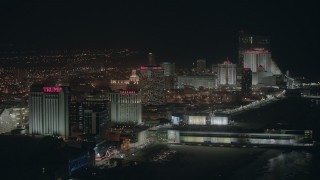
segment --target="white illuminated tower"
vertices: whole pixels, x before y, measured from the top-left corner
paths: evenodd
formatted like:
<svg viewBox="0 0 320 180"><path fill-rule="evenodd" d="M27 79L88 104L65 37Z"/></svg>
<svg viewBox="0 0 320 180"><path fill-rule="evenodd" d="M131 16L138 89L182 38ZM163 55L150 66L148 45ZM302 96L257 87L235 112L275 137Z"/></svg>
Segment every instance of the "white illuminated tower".
<svg viewBox="0 0 320 180"><path fill-rule="evenodd" d="M68 87L64 86L55 87L47 86L42 86L32 85L30 90L29 103L29 134L40 135L54 135L63 137L64 139L68 139L70 130L69 129L69 111L70 95L70 91Z"/></svg>
<svg viewBox="0 0 320 180"><path fill-rule="evenodd" d="M271 72L271 52L270 52L267 50L248 50L243 52L243 67L246 68L250 68L253 73L257 72L259 66L262 66L266 72Z"/></svg>
<svg viewBox="0 0 320 180"><path fill-rule="evenodd" d="M244 52L248 51L249 50L265 50L270 52L271 46L270 38L266 36L261 36L250 34L245 33L244 31L240 31L239 36L239 63L240 67L244 67ZM254 71L252 70L252 72L256 72Z"/></svg>
<svg viewBox="0 0 320 180"><path fill-rule="evenodd" d="M236 64L232 64L228 59L222 64L218 64L218 84L221 85L236 85Z"/></svg>
<svg viewBox="0 0 320 180"><path fill-rule="evenodd" d="M116 123L123 124L140 124L142 121L141 97L141 93L135 90L119 90L121 91L117 92L108 93L108 98L111 102L111 121Z"/></svg>

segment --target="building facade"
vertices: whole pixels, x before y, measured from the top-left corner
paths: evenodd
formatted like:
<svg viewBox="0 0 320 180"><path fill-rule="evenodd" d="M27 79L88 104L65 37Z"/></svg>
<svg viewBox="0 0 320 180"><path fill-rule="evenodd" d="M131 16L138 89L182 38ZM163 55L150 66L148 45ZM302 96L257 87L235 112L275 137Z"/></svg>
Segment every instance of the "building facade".
<svg viewBox="0 0 320 180"><path fill-rule="evenodd" d="M174 81L175 67L175 63L164 62L162 63L161 64L162 69L163 67L164 73L164 78L165 88L166 90L171 89L175 88L174 87Z"/></svg>
<svg viewBox="0 0 320 180"><path fill-rule="evenodd" d="M226 62L225 60L223 64L218 64L218 84L221 85L236 85L236 64L232 64L231 62L227 60Z"/></svg>
<svg viewBox="0 0 320 180"><path fill-rule="evenodd" d="M243 95L247 95L251 93L252 91L252 72L250 68L243 68L242 74L241 91Z"/></svg>
<svg viewBox="0 0 320 180"><path fill-rule="evenodd" d="M217 87L216 78L213 76L206 75L204 76L177 76L176 88L178 89L182 89L186 86L191 86L195 88L197 88L201 87L211 89Z"/></svg>
<svg viewBox="0 0 320 180"><path fill-rule="evenodd" d="M165 84L164 71L162 67L160 66L141 66L139 70L140 83L141 93L141 99L143 104L148 105L160 105L165 103Z"/></svg>
<svg viewBox="0 0 320 180"><path fill-rule="evenodd" d="M253 73L254 71L254 73L258 71L259 66L262 66L266 72L271 72L271 52L270 52L267 50L247 50L242 53L243 55L243 67L246 68L250 68Z"/></svg>
<svg viewBox="0 0 320 180"><path fill-rule="evenodd" d="M16 128L25 128L25 125L27 121L29 112L28 108L7 108L2 111L0 109L0 134L3 133L7 133Z"/></svg>
<svg viewBox="0 0 320 180"><path fill-rule="evenodd" d="M118 80L114 79L111 79L110 82L110 86L109 86L111 90L126 89L129 84L130 84L130 80L126 79L116 79Z"/></svg>
<svg viewBox="0 0 320 180"><path fill-rule="evenodd" d="M136 85L140 84L139 83L139 76L137 74L136 70L132 70L132 73L129 78L129 81Z"/></svg>
<svg viewBox="0 0 320 180"><path fill-rule="evenodd" d="M83 113L84 117L84 133L104 136L106 125L110 120L110 101L104 98L95 97L93 96L88 96L82 103L83 109L84 109Z"/></svg>
<svg viewBox="0 0 320 180"><path fill-rule="evenodd" d="M81 134L103 135L106 129L106 125L110 120L110 102L106 99L93 96L89 96L85 98L72 97L71 104L70 119L71 117L71 135L74 136Z"/></svg>
<svg viewBox="0 0 320 180"><path fill-rule="evenodd" d="M239 36L239 65L242 67L244 67L244 55L243 53L248 50L265 50L270 51L271 44L270 41L269 37L264 36L260 36L249 34L247 34L242 31L240 31Z"/></svg>
<svg viewBox="0 0 320 180"><path fill-rule="evenodd" d="M63 86L56 87L46 86L42 86L32 85L30 90L29 103L29 134L46 135L54 135L62 137L67 140L70 134L69 121L69 112L70 96L70 92L69 87Z"/></svg>
<svg viewBox="0 0 320 180"><path fill-rule="evenodd" d="M108 93L108 99L110 100L111 104L111 122L122 124L140 124L142 121L142 109L141 92L133 90L119 90L121 91L117 92Z"/></svg>

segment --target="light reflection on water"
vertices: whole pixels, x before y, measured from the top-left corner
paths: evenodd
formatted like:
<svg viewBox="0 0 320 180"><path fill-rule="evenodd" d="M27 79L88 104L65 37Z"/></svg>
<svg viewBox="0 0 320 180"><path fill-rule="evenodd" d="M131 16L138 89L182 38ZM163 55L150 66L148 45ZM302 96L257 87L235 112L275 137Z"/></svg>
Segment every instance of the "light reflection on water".
<svg viewBox="0 0 320 180"><path fill-rule="evenodd" d="M291 151L292 152L287 152L283 153L273 158L269 159L267 166L264 168L264 172L261 175L259 179L262 180L268 180L281 179L285 180L290 179L312 179L312 173L311 175L312 167L312 160L313 156L311 153L307 152Z"/></svg>

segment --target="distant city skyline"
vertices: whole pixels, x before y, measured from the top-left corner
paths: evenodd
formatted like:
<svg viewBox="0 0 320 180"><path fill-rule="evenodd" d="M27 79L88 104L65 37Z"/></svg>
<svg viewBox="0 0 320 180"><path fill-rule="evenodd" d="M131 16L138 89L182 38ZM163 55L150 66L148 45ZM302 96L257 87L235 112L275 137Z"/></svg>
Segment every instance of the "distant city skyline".
<svg viewBox="0 0 320 180"><path fill-rule="evenodd" d="M128 2L54 1L49 0L28 2L22 1L12 1L2 2L0 8L0 19L3 23L0 33L0 49L10 46L17 48L42 49L87 48L128 48L152 52L162 59L168 59L179 64L191 63L199 59L206 59L208 63L221 61L227 57L234 63L238 63L238 38L240 30L252 34L270 37L272 57L279 66L282 71L289 70L298 76L304 76L314 79L320 79L320 75L316 71L317 67L308 65L317 63L317 51L319 47L319 28L316 24L319 20L319 2L310 2L306 3L269 1L221 2L184 2L176 1L151 3L146 1L136 2ZM307 59L309 63L304 63ZM304 69L309 69L306 73Z"/></svg>
<svg viewBox="0 0 320 180"><path fill-rule="evenodd" d="M319 179L320 173L317 169L320 165L320 76L318 65L319 35L320 7L318 2L287 2L271 0L191 1L145 1L47 0L5 0L0 5L0 157L3 163L0 179L194 179L207 176L212 179L276 179L280 177L295 179Z"/></svg>

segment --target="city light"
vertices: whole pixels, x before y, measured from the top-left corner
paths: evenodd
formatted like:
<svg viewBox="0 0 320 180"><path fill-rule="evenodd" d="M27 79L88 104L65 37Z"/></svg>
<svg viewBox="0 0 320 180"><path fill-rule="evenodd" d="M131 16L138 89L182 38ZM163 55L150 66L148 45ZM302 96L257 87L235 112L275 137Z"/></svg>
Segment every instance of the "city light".
<svg viewBox="0 0 320 180"><path fill-rule="evenodd" d="M0 43L0 158L4 165L0 174L0 179L183 179L313 179L320 179L320 173L317 169L320 155L320 88L318 64L319 36L319 4L312 2L288 3L279 1L275 3L267 1L261 2L249 0L245 3L216 1L186 3L172 1L146 2L129 1L125 3L116 1L76 3L61 3L57 1L3 2L0 7L1 26Z"/></svg>

